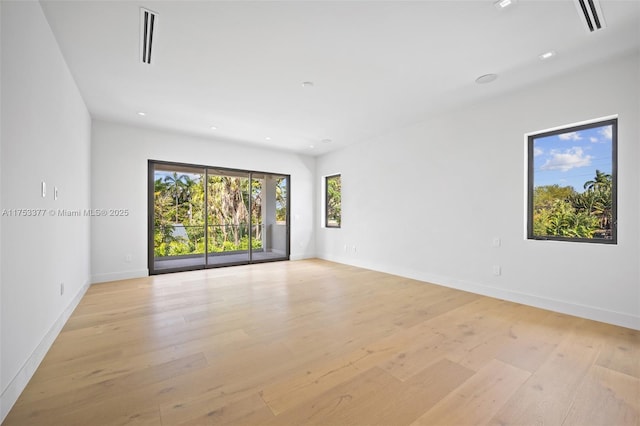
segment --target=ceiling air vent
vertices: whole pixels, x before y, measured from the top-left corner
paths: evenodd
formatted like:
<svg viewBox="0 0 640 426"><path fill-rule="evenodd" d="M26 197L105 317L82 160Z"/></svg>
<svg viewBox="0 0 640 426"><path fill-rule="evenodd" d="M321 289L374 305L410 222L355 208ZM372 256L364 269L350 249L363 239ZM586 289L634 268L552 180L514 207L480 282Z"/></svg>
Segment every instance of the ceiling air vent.
<svg viewBox="0 0 640 426"><path fill-rule="evenodd" d="M580 18L588 32L595 32L605 28L606 27L599 0L574 0Z"/></svg>
<svg viewBox="0 0 640 426"><path fill-rule="evenodd" d="M147 9L141 8L140 13L141 24L140 29L140 37L141 57L142 63L151 64L152 44L153 43L154 27L157 20L157 13L154 12Z"/></svg>

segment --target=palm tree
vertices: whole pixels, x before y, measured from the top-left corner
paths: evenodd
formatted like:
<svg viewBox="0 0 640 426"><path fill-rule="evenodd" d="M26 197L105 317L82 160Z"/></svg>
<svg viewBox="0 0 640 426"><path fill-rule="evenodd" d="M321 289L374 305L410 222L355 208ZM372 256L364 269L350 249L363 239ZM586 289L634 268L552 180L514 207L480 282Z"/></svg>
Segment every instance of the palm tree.
<svg viewBox="0 0 640 426"><path fill-rule="evenodd" d="M611 186L612 180L612 176L603 172L596 170L596 175L594 179L587 181L584 185L584 189L589 191L593 191L606 188Z"/></svg>
<svg viewBox="0 0 640 426"><path fill-rule="evenodd" d="M589 213L599 217L599 226L603 233L611 227L612 209L612 204L613 200L612 193L612 175L596 170L596 175L593 180L585 181L584 188L586 192L584 196L592 199Z"/></svg>
<svg viewBox="0 0 640 426"><path fill-rule="evenodd" d="M182 179L183 185L181 193L181 197L183 198L183 203L185 200L188 204L188 209L187 214L189 218L189 224L192 225L192 217L193 207L191 202L193 186L197 184L197 180L192 179L189 175L183 175L184 179Z"/></svg>
<svg viewBox="0 0 640 426"><path fill-rule="evenodd" d="M173 175L169 175L165 176L164 181L166 183L170 186L172 186L172 194L175 200L176 206L175 219L175 223L178 224L178 213L179 199L183 193L186 185L185 180L189 178L183 174L178 176L177 172L173 172Z"/></svg>

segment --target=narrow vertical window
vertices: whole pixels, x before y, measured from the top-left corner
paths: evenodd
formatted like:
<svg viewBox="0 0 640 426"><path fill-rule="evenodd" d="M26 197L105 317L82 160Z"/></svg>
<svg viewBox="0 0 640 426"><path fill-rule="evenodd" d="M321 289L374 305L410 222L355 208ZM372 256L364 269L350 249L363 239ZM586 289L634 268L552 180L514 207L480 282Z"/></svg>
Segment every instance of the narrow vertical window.
<svg viewBox="0 0 640 426"><path fill-rule="evenodd" d="M331 228L339 228L341 225L341 175L334 175L325 177L325 226Z"/></svg>
<svg viewBox="0 0 640 426"><path fill-rule="evenodd" d="M617 200L617 119L610 119L577 126L572 126L528 136L528 214L527 233L529 239L535 239L616 244L617 229L616 206Z"/></svg>

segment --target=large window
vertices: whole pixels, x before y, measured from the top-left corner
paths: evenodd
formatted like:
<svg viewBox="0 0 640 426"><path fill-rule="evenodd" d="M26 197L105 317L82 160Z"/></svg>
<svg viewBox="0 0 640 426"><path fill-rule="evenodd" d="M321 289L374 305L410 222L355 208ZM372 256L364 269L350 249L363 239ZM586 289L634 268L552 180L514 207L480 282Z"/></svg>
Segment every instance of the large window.
<svg viewBox="0 0 640 426"><path fill-rule="evenodd" d="M151 274L229 265L289 259L289 175L154 161L149 161L149 268Z"/></svg>
<svg viewBox="0 0 640 426"><path fill-rule="evenodd" d="M325 227L338 228L341 226L341 175L333 175L325 177Z"/></svg>
<svg viewBox="0 0 640 426"><path fill-rule="evenodd" d="M617 119L608 119L595 122L534 134L528 136L528 238L533 239L606 243L616 243L616 175Z"/></svg>

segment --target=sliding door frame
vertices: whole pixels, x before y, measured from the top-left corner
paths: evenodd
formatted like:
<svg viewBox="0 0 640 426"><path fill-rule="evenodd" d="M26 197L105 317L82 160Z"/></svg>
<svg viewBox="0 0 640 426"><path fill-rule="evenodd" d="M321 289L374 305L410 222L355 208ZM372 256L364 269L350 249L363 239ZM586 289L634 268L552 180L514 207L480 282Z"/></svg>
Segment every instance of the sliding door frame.
<svg viewBox="0 0 640 426"><path fill-rule="evenodd" d="M148 266L150 275L232 266L290 260L290 250L291 220L290 208L291 204L291 176L285 173L265 172L195 164L148 159L147 187L148 191L147 198L147 225L148 236L147 240ZM155 266L154 242L155 172L157 166L195 168L204 170L204 206L203 210L204 222L204 264L187 266L157 270ZM218 170L222 172L239 173L246 173L249 179L248 208L249 225L248 236L248 260L218 264L209 264L209 252L208 240L209 236L208 191L209 170ZM252 187L254 175L273 176L280 176L286 178L286 220L285 255L274 259L253 259L253 223L252 210L253 206Z"/></svg>

